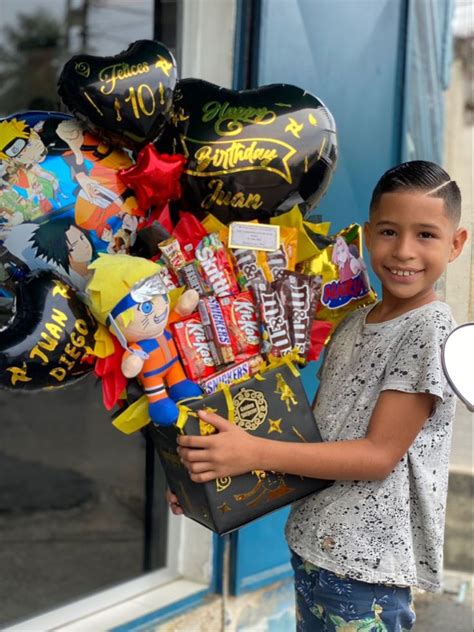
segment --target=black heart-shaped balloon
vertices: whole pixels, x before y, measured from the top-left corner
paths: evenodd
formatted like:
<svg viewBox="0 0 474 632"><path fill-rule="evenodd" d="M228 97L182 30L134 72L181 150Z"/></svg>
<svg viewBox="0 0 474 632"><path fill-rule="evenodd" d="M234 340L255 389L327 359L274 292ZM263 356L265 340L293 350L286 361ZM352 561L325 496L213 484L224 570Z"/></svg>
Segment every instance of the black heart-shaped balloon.
<svg viewBox="0 0 474 632"><path fill-rule="evenodd" d="M17 284L13 292L9 292L12 297L12 317L6 326L0 332L0 387L17 390L21 389L34 390L62 386L90 372L94 366L83 361L89 347L93 347L96 322L85 304L80 301L72 287L49 272L41 272L24 282Z"/></svg>
<svg viewBox="0 0 474 632"><path fill-rule="evenodd" d="M335 122L330 112L318 98L292 85L276 84L246 91L232 91L199 79L184 79L178 83L175 93L172 120L158 147L169 150L172 142L173 150L186 155L187 161L182 180L184 206L190 210L210 212L226 223L235 220L267 219L300 204L304 212L316 205L328 187L337 159L337 143Z"/></svg>
<svg viewBox="0 0 474 632"><path fill-rule="evenodd" d="M127 145L136 146L157 138L167 119L172 105L174 91L177 80L176 63L172 54L163 44L152 40L139 40L130 45L128 49L114 56L103 57L88 55L78 55L73 57L65 64L58 81L58 91L64 103L78 118L82 118L96 131L113 143L120 142Z"/></svg>

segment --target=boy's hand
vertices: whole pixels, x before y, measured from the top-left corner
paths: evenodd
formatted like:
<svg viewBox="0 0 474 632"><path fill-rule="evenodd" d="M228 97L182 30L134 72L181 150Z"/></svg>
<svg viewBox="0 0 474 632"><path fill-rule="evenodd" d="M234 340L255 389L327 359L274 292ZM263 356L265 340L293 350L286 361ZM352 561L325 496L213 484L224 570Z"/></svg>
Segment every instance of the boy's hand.
<svg viewBox="0 0 474 632"><path fill-rule="evenodd" d="M232 423L218 415L204 411L198 411L199 417L216 428L217 434L206 436L182 436L178 437L179 448L178 453L183 463L188 470L191 478L195 482L206 482L219 478L243 474L258 468L257 448L259 439Z"/></svg>
<svg viewBox="0 0 474 632"><path fill-rule="evenodd" d="M183 514L183 510L180 504L176 495L172 493L169 487L166 491L165 496L166 501L168 504L172 513L175 515L179 515Z"/></svg>

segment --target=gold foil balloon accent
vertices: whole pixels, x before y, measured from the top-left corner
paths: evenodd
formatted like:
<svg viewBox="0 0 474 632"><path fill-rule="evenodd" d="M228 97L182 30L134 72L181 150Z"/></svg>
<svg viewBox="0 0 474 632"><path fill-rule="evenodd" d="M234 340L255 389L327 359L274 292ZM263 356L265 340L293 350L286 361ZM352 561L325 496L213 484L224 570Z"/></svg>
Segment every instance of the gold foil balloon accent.
<svg viewBox="0 0 474 632"><path fill-rule="evenodd" d="M329 245L321 250L314 256L303 264L303 272L321 276L322 278L321 296L317 312L317 320L332 322L335 326L349 313L358 308L374 303L377 297L375 292L371 287L366 265L362 255L362 227L357 224L352 224L333 236Z"/></svg>

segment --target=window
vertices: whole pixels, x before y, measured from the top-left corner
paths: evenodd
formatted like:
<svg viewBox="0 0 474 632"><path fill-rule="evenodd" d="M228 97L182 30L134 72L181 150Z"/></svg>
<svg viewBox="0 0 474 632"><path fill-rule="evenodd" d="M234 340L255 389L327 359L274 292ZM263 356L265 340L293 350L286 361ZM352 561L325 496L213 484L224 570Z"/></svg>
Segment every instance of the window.
<svg viewBox="0 0 474 632"><path fill-rule="evenodd" d="M212 573L212 533L186 519L171 516L164 502L165 482L145 434L121 435L111 425L109 415L102 405L100 387L91 375L60 390L27 392L0 391L0 564L9 584L2 587L0 626L11 625L11 629L23 630L27 618L29 629L46 629L70 624L100 611L110 627L209 589ZM133 9L127 0L38 0L20 6L12 0L4 0L0 6L0 22L5 27L0 33L0 116L26 109L55 110L60 107L56 90L57 76L66 60L81 50L100 56L116 54L135 40L153 38L153 31L176 54L180 76L197 76L228 87L232 83L233 37L236 2L215 0L134 0Z"/></svg>

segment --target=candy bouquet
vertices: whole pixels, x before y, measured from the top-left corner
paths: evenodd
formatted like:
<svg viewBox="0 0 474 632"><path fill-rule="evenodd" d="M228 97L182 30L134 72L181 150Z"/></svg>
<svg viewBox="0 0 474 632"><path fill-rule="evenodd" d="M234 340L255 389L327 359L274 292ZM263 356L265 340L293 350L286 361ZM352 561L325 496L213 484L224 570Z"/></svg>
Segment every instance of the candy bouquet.
<svg viewBox="0 0 474 632"><path fill-rule="evenodd" d="M222 534L323 487L328 482L271 472L259 472L200 485L191 481L176 452L177 433L207 434L215 430L198 419L197 409L212 409L252 433L283 441L321 441L318 430L300 380L300 367L319 356L335 325L350 311L375 300L362 256L361 229L355 224L331 236L328 222L315 224L305 219L325 194L337 162L336 127L331 113L318 98L293 85L277 84L247 91L228 90L198 79L178 79L175 59L162 43L142 40L113 57L75 56L66 64L59 79L59 93L73 114L23 113L0 121L0 176L4 201L0 214L0 258L3 296L12 313L0 330L0 366L4 388L26 389L59 387L93 370L101 381L105 408L112 411L113 425L127 435L148 426L172 490L176 493L186 515ZM44 147L41 156L21 158L32 138ZM24 309L26 295L35 297L34 309ZM58 295L63 298L64 308L59 311Z"/></svg>

